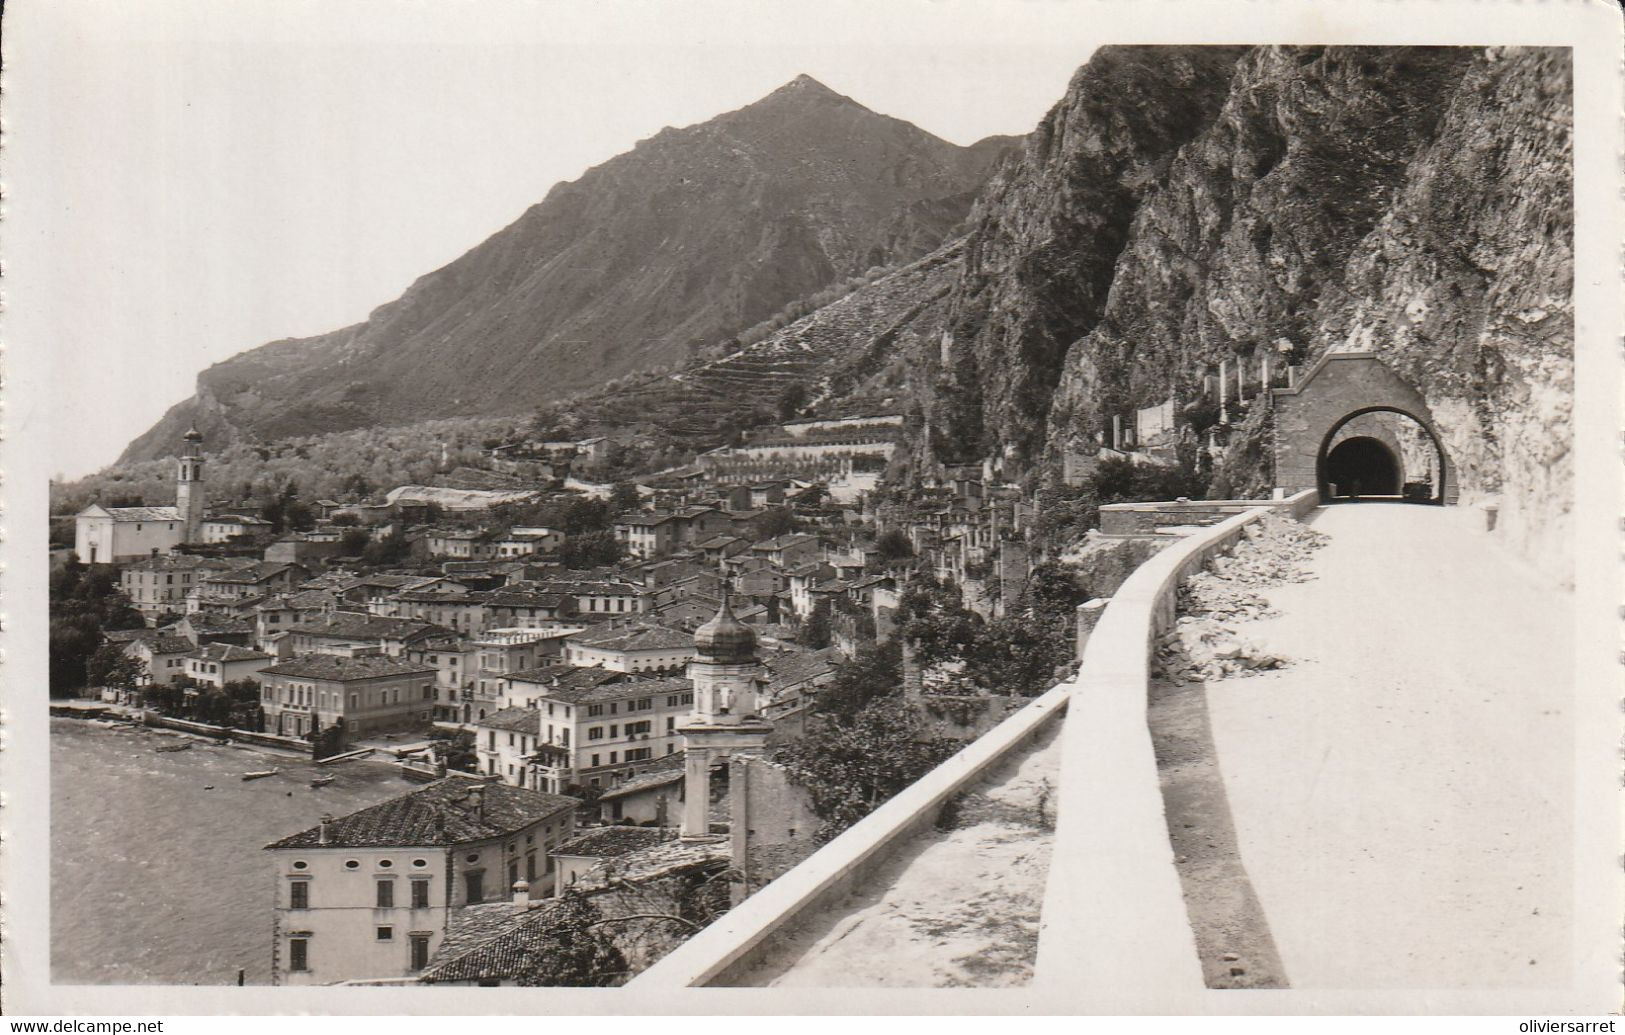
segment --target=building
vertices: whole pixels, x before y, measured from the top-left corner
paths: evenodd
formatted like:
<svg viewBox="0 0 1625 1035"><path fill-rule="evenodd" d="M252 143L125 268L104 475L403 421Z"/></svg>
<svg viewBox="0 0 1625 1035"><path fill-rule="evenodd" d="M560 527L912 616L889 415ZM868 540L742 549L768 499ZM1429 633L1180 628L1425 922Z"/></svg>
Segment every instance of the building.
<svg viewBox="0 0 1625 1035"><path fill-rule="evenodd" d="M197 648L192 641L178 635L162 634L135 639L126 644L123 653L136 660L141 668L140 685L169 684L186 674L186 657Z"/></svg>
<svg viewBox="0 0 1625 1035"><path fill-rule="evenodd" d="M710 776L713 765L725 764L731 756L761 754L773 726L760 715L759 690L763 683L762 666L756 654L757 640L754 632L733 615L725 589L716 617L695 631L693 640L694 658L688 668L694 704L692 712L674 731L684 738L686 768L682 828L684 838L704 838L710 834Z"/></svg>
<svg viewBox="0 0 1625 1035"><path fill-rule="evenodd" d="M181 614L186 611L188 593L205 578L233 567L234 562L185 554L162 554L143 559L124 567L120 573L120 586L134 608L149 621L165 613Z"/></svg>
<svg viewBox="0 0 1625 1035"><path fill-rule="evenodd" d="M674 833L668 830L622 826L613 826L585 832L560 845L553 854L556 863L553 875L556 881L554 895L560 895L583 876L601 867L605 860L618 858L637 851L641 851L674 839Z"/></svg>
<svg viewBox="0 0 1625 1035"><path fill-rule="evenodd" d="M402 618L385 617L341 611L331 611L299 621L289 626L281 636L274 639L279 657L312 653L343 655L353 655L367 648L375 648L392 657L400 657L419 644L445 636L450 631L434 624Z"/></svg>
<svg viewBox="0 0 1625 1035"><path fill-rule="evenodd" d="M260 670L261 705L265 713L267 730L285 736L304 737L337 724L342 726L346 740L430 723L435 705L436 670L405 659L378 654L349 657L324 654L294 656Z"/></svg>
<svg viewBox="0 0 1625 1035"><path fill-rule="evenodd" d="M679 524L670 513L654 512L639 512L622 515L614 523L614 534L630 557L646 559L664 556L674 548L678 540Z"/></svg>
<svg viewBox="0 0 1625 1035"><path fill-rule="evenodd" d="M515 765L514 777L521 785L559 792L572 783L608 787L633 768L680 751L683 743L675 728L693 709L693 687L687 679L672 677L641 679L599 669L545 670L509 675L508 708L498 714L515 728L481 728L477 748L496 761L497 768L485 770L506 780L509 762ZM512 749L523 749L519 736L533 737L529 754L515 754ZM535 720L511 713L533 711ZM510 746L505 736L514 732L516 742Z"/></svg>
<svg viewBox="0 0 1625 1035"><path fill-rule="evenodd" d="M329 984L346 980L411 977L423 971L436 951L453 918L467 907L511 897L513 885L523 880L540 892L547 889L551 849L573 836L576 799L454 777L337 819L325 816L317 826L265 846L275 857L276 905L273 927L273 983L280 985Z"/></svg>
<svg viewBox="0 0 1625 1035"><path fill-rule="evenodd" d="M222 544L239 537L251 537L260 533L270 533L273 527L271 522L259 517L238 515L217 515L204 519L200 523L200 538L196 541L206 544Z"/></svg>
<svg viewBox="0 0 1625 1035"><path fill-rule="evenodd" d="M176 510L182 526L180 543L195 544L202 542L202 525L206 517L207 499L204 481L202 449L203 438L194 425L183 436L185 444L178 459L176 483Z"/></svg>
<svg viewBox="0 0 1625 1035"><path fill-rule="evenodd" d="M76 554L85 564L118 563L169 553L183 541L184 525L175 507L130 507L108 508L93 504L76 515Z"/></svg>
<svg viewBox="0 0 1625 1035"><path fill-rule="evenodd" d="M624 622L611 622L587 628L565 639L564 662L576 666L605 668L621 672L680 672L693 656L692 640L680 630L652 622L632 620Z"/></svg>
<svg viewBox="0 0 1625 1035"><path fill-rule="evenodd" d="M225 683L246 680L259 682L259 673L277 660L271 655L235 644L211 643L188 654L185 659L185 675L200 684L222 687Z"/></svg>
<svg viewBox="0 0 1625 1035"><path fill-rule="evenodd" d="M643 826L672 827L681 817L686 767L683 753L673 753L646 769L642 769L630 778L604 791L596 801L601 822L614 824L631 823Z"/></svg>
<svg viewBox="0 0 1625 1035"><path fill-rule="evenodd" d="M94 503L76 515L75 553L86 564L115 563L169 553L182 543L199 543L206 505L201 450L202 436L192 427L185 435L176 475L176 505L171 507L128 507L106 508Z"/></svg>
<svg viewBox="0 0 1625 1035"><path fill-rule="evenodd" d="M238 605L246 601L256 601L270 595L289 592L308 580L311 571L301 565L262 561L207 576L198 581L197 592L188 600L189 609L235 611Z"/></svg>

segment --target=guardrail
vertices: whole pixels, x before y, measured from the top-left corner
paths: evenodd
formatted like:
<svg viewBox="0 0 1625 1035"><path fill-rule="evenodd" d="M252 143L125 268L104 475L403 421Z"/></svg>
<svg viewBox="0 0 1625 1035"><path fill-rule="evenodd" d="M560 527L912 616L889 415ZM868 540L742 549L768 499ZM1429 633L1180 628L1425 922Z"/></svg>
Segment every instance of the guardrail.
<svg viewBox="0 0 1625 1035"><path fill-rule="evenodd" d="M798 919L860 881L884 859L889 848L935 822L944 802L1029 742L1065 708L1071 684L1062 684L1036 699L902 791L825 846L712 923L633 980L628 987L671 988L729 985L759 961L771 937L794 924Z"/></svg>
<svg viewBox="0 0 1625 1035"><path fill-rule="evenodd" d="M1020 748L1060 714L1069 715L1063 735L1056 838L1046 889L1034 984L1065 984L1073 991L1134 988L1203 989L1203 977L1167 832L1157 767L1146 717L1151 647L1155 637L1173 621L1179 582L1238 541L1247 525L1278 509L1300 517L1319 504L1312 489L1281 501L1252 501L1248 509L1171 545L1141 565L1111 599L1088 641L1079 675L1033 701L630 981L628 986L649 989L735 985L764 955L770 939L874 870L893 846L936 821L942 803Z"/></svg>
<svg viewBox="0 0 1625 1035"><path fill-rule="evenodd" d="M1062 735L1061 777L1057 791L1057 828L1043 908L1034 984L1096 991L1144 988L1199 991L1206 987L1166 826L1158 770L1147 718L1152 642L1174 622L1179 584L1215 555L1229 550L1249 525L1276 509L1300 517L1318 505L1318 494L1311 489L1282 501L1264 502L1175 543L1146 561L1118 588L1088 640Z"/></svg>

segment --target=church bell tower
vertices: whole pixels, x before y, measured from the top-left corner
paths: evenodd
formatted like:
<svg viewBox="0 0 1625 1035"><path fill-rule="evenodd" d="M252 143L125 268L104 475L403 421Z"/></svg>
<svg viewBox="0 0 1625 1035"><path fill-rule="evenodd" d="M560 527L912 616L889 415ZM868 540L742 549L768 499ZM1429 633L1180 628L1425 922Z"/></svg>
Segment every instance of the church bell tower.
<svg viewBox="0 0 1625 1035"><path fill-rule="evenodd" d="M193 425L184 436L184 444L178 460L176 480L176 509L183 526L182 543L193 544L201 542L201 527L205 517L206 499L204 484L202 446L203 437Z"/></svg>
<svg viewBox="0 0 1625 1035"><path fill-rule="evenodd" d="M757 713L757 684L763 670L756 653L756 635L732 613L725 579L718 613L694 633L695 657L688 670L694 693L694 713L676 730L684 736L686 769L682 834L686 839L709 835L710 767L734 754L760 754L773 727Z"/></svg>

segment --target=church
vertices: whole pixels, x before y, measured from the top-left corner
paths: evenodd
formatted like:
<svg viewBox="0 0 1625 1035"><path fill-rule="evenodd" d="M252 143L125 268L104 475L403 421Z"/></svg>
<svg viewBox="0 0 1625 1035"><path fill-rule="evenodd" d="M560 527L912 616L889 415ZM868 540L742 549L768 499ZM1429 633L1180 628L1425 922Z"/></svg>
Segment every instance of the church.
<svg viewBox="0 0 1625 1035"><path fill-rule="evenodd" d="M76 515L75 551L80 562L90 564L127 562L170 552L182 544L200 543L206 512L206 500L203 477L202 436L193 426L185 434L183 447L177 463L176 505L167 507L104 507L94 503Z"/></svg>

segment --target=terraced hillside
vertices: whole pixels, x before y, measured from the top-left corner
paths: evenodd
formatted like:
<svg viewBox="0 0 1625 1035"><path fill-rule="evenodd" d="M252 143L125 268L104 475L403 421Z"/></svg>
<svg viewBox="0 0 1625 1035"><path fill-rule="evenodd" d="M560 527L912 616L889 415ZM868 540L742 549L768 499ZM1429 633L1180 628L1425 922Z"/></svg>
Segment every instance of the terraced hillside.
<svg viewBox="0 0 1625 1035"><path fill-rule="evenodd" d="M776 419L779 400L792 384L806 388L803 411L831 415L887 403L903 408L910 365L904 358L940 335L947 296L963 264L963 244L955 241L920 260L881 277L824 306L748 348L675 374L622 386L570 404L569 409L584 420L609 424L650 423L682 446L702 450L719 444L736 430Z"/></svg>

